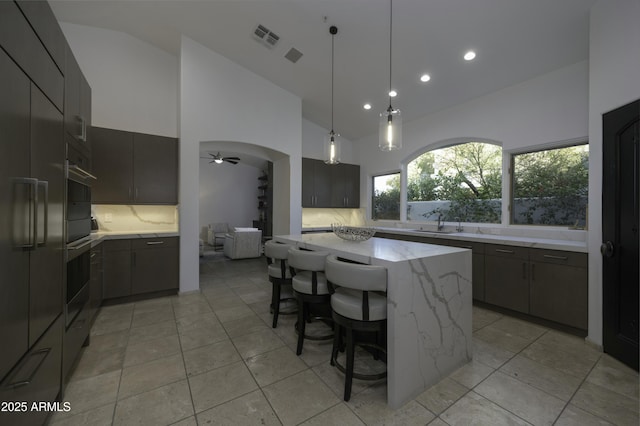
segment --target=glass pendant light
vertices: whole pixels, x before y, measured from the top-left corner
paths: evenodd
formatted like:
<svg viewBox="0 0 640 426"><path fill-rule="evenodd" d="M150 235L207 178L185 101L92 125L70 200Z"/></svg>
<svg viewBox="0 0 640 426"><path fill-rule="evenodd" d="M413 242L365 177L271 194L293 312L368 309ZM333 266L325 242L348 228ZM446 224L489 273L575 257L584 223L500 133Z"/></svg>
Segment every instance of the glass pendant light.
<svg viewBox="0 0 640 426"><path fill-rule="evenodd" d="M394 109L391 104L392 82L392 12L393 8L392 3L393 0L390 0L390 19L389 66L389 105L386 111L380 113L379 130L379 148L383 151L387 151L396 150L402 148L402 117L399 109Z"/></svg>
<svg viewBox="0 0 640 426"><path fill-rule="evenodd" d="M340 135L335 132L333 127L334 111L334 37L338 30L336 26L330 26L330 33L332 37L332 49L331 72L331 131L325 136L324 147L324 160L326 164L340 164L341 144Z"/></svg>

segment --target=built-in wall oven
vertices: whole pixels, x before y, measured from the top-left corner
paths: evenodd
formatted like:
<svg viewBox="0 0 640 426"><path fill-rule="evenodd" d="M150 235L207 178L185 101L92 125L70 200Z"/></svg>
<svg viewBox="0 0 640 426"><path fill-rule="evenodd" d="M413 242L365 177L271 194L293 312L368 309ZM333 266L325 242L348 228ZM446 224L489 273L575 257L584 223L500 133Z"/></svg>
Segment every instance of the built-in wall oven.
<svg viewBox="0 0 640 426"><path fill-rule="evenodd" d="M67 328L83 308L89 299L91 233L91 188L90 183L95 177L75 164L67 162L66 169L67 182L66 213L66 270L67 274L66 287L65 323Z"/></svg>

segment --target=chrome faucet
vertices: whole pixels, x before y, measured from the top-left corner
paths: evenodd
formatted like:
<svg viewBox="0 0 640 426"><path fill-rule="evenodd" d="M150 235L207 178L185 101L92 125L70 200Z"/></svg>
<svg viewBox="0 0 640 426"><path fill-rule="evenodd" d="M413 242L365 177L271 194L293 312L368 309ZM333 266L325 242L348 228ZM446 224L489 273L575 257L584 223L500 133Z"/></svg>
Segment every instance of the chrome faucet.
<svg viewBox="0 0 640 426"><path fill-rule="evenodd" d="M456 217L457 222L458 220L458 225L456 229L456 232L461 232L463 231L463 227L462 227L460 218L458 217Z"/></svg>
<svg viewBox="0 0 640 426"><path fill-rule="evenodd" d="M443 229L445 225L444 220L442 220L442 216L441 212L438 216L437 230L439 231L443 230Z"/></svg>

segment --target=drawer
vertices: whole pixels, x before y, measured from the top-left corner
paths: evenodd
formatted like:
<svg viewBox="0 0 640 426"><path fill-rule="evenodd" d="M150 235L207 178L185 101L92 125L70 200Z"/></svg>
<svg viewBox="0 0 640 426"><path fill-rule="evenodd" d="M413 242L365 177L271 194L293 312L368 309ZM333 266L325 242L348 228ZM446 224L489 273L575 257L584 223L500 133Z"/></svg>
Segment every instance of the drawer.
<svg viewBox="0 0 640 426"><path fill-rule="evenodd" d="M162 238L143 238L131 240L132 245L131 246L133 250L149 249L156 248L169 248L178 247L178 237L164 237Z"/></svg>
<svg viewBox="0 0 640 426"><path fill-rule="evenodd" d="M0 425L29 425L44 424L49 412L45 411L30 411L32 402L54 402L58 396L61 388L61 370L63 325L64 321L63 315L59 315L57 319L36 343L33 347L2 383L0 390L0 401L7 402L26 402L28 406L27 412L10 412L0 411Z"/></svg>
<svg viewBox="0 0 640 426"><path fill-rule="evenodd" d="M121 251L131 250L131 239L123 239L121 240L110 240L104 241L103 250L104 252Z"/></svg>
<svg viewBox="0 0 640 426"><path fill-rule="evenodd" d="M530 252L530 260L534 262L558 264L586 268L588 261L588 257L586 253L581 253L553 250L531 249Z"/></svg>
<svg viewBox="0 0 640 426"><path fill-rule="evenodd" d="M524 247L490 244L485 244L485 254L500 257L511 258L515 258L519 259L528 260L529 256L529 249Z"/></svg>
<svg viewBox="0 0 640 426"><path fill-rule="evenodd" d="M473 254L485 254L485 244L480 242L476 242L457 240L446 240L448 245L452 247L464 248L472 250Z"/></svg>

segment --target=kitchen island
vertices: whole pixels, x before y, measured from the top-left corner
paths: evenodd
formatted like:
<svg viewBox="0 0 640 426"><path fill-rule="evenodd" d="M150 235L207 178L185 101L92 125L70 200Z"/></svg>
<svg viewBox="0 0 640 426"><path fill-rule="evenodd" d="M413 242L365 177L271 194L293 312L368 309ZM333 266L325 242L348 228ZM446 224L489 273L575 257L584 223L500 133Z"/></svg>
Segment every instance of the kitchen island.
<svg viewBox="0 0 640 426"><path fill-rule="evenodd" d="M398 408L472 359L472 261L471 250L420 243L374 238L361 242L344 241L332 233L275 236L274 240L312 250L326 250L343 258L361 263L385 266L388 272L387 309L387 401L391 408Z"/></svg>

